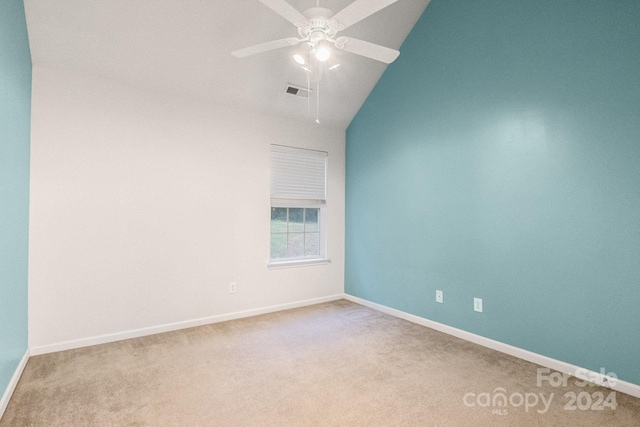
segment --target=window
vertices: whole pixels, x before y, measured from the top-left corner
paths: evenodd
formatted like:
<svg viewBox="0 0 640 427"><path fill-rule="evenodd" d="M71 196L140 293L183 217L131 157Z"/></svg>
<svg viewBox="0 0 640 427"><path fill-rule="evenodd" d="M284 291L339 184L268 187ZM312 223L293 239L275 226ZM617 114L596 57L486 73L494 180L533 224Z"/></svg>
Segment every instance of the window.
<svg viewBox="0 0 640 427"><path fill-rule="evenodd" d="M271 154L271 205L270 228L270 266L280 266L327 261L326 248L326 188L327 152L272 145Z"/></svg>
<svg viewBox="0 0 640 427"><path fill-rule="evenodd" d="M276 259L287 258L320 257L320 249L319 208L303 208L271 207L271 258Z"/></svg>

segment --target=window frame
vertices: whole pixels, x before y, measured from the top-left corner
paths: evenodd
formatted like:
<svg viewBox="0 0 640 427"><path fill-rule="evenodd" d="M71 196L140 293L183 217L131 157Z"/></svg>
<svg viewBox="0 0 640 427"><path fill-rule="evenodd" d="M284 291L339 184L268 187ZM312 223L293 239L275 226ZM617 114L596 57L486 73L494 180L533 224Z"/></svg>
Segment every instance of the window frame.
<svg viewBox="0 0 640 427"><path fill-rule="evenodd" d="M318 214L319 244L319 254L315 255L296 257L272 258L271 236L274 234L271 229L271 218L269 222L269 257L268 268L280 268L322 264L330 263L327 253L328 220L327 216L328 210L326 201L326 197L328 174L328 153L322 151L276 145L271 145L271 152L284 150L289 151L313 152L322 153L325 158L325 179L324 188L325 194L323 199L274 198L271 193L270 213L270 217L273 208L302 208L319 209ZM274 172L273 159L271 163L272 173L272 181Z"/></svg>
<svg viewBox="0 0 640 427"><path fill-rule="evenodd" d="M326 204L312 203L303 203L292 201L273 199L271 205L270 209L277 208L304 208L319 209L318 218L319 240L319 254L299 257L271 258L271 242L269 246L270 255L269 258L269 268L279 267L296 266L316 264L326 263L330 262L327 256L327 235L326 218L327 208ZM275 234L270 231L269 235L271 239L271 235Z"/></svg>

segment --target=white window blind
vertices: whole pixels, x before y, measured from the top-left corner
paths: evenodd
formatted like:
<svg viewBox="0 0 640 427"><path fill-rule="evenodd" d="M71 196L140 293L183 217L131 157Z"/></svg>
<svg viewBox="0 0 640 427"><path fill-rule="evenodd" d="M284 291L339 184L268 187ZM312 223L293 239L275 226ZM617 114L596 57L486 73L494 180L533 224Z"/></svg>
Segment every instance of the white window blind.
<svg viewBox="0 0 640 427"><path fill-rule="evenodd" d="M324 201L326 200L327 187L326 182L327 156L326 152L295 148L276 145L271 145L271 199L286 199Z"/></svg>

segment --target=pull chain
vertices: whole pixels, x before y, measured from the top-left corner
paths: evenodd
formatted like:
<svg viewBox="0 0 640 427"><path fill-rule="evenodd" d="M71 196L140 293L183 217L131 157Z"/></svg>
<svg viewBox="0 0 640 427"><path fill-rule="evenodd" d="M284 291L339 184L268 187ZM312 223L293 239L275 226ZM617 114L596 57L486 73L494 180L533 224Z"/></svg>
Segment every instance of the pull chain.
<svg viewBox="0 0 640 427"><path fill-rule="evenodd" d="M316 84L316 123L320 123L319 118L319 114L320 96L320 91L319 89L320 85L319 78Z"/></svg>

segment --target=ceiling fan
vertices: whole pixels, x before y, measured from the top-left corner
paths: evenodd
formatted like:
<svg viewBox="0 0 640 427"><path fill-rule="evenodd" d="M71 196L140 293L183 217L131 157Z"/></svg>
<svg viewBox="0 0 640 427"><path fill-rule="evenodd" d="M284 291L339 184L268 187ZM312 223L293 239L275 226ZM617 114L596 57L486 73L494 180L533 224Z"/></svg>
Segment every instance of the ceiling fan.
<svg viewBox="0 0 640 427"><path fill-rule="evenodd" d="M339 32L364 19L382 9L398 1L399 0L356 0L339 12L335 14L329 9L319 7L319 0L316 7L307 10L301 13L285 0L258 0L262 3L293 24L297 27L300 38L290 37L259 44L231 52L233 56L241 58L272 50L296 45L306 41L311 47L317 59L321 61L328 59L330 45L348 52L356 54L389 64L398 57L399 51L365 41L345 36L336 37Z"/></svg>

